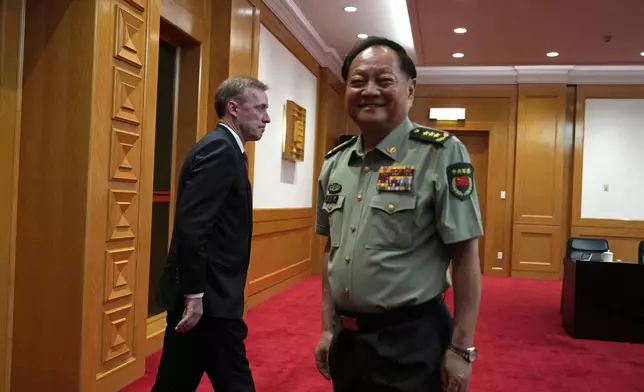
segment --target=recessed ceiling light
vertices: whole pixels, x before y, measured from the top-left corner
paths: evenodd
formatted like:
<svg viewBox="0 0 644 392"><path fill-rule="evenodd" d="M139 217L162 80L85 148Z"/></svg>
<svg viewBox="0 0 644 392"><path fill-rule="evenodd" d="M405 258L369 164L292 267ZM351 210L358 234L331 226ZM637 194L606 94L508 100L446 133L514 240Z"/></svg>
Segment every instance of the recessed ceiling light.
<svg viewBox="0 0 644 392"><path fill-rule="evenodd" d="M358 38L363 39L367 38L368 36L367 34L361 33L357 35Z"/></svg>
<svg viewBox="0 0 644 392"><path fill-rule="evenodd" d="M642 52L641 51L640 56L644 56L644 52Z"/></svg>
<svg viewBox="0 0 644 392"><path fill-rule="evenodd" d="M549 57L555 57L559 56L559 53L557 52L548 52L547 55Z"/></svg>
<svg viewBox="0 0 644 392"><path fill-rule="evenodd" d="M452 56L455 58L460 58L464 57L464 54L462 53L454 53Z"/></svg>
<svg viewBox="0 0 644 392"><path fill-rule="evenodd" d="M455 27L454 32L458 34L463 34L467 32L467 29L466 28L458 27L460 28L456 28Z"/></svg>
<svg viewBox="0 0 644 392"><path fill-rule="evenodd" d="M357 10L357 8L353 6L349 6L344 8L344 11L349 12L356 12Z"/></svg>

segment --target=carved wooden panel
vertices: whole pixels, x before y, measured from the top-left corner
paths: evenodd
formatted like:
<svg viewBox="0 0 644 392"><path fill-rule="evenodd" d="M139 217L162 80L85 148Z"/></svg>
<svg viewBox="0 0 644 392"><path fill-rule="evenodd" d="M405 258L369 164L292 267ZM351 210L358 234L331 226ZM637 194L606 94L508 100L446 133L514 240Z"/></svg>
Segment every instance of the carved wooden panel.
<svg viewBox="0 0 644 392"><path fill-rule="evenodd" d="M110 163L110 180L117 180L129 182L136 182L137 178L135 166L139 162L140 148L138 143L139 135L136 133L114 128L112 132Z"/></svg>
<svg viewBox="0 0 644 392"><path fill-rule="evenodd" d="M132 331L133 323L132 311L133 305L131 303L104 311L103 332L103 339L102 356L104 361L106 362L130 352L132 347L133 337Z"/></svg>
<svg viewBox="0 0 644 392"><path fill-rule="evenodd" d="M144 11L147 5L147 0L125 0L124 3L127 3L133 6L139 10L142 11Z"/></svg>
<svg viewBox="0 0 644 392"><path fill-rule="evenodd" d="M115 66L114 71L113 102L113 118L133 125L140 125L142 112L143 92L141 85L142 77Z"/></svg>
<svg viewBox="0 0 644 392"><path fill-rule="evenodd" d="M135 272L132 267L132 260L134 256L135 248L133 247L124 248L106 251L105 294L105 302L132 295L132 284L135 278Z"/></svg>
<svg viewBox="0 0 644 392"><path fill-rule="evenodd" d="M136 213L131 208L133 200L136 196L136 191L110 189L110 194L108 212L108 241L123 239L133 239L135 236L130 220L136 218Z"/></svg>
<svg viewBox="0 0 644 392"><path fill-rule="evenodd" d="M142 58L144 54L140 49L144 47L145 41L145 32L142 28L145 22L140 18L121 6L117 5L116 10L117 22L115 34L115 51L114 56L118 59L122 60L138 68L143 67Z"/></svg>
<svg viewBox="0 0 644 392"><path fill-rule="evenodd" d="M106 218L107 233L103 248L104 259L101 270L103 274L100 313L100 349L95 358L99 361L96 377L102 385L98 390L113 390L117 384L122 388L125 378L131 381L133 365L144 359L143 353L138 351L136 344L141 328L145 329L145 323L135 323L136 309L141 303L137 287L138 279L140 247L147 239L137 237L140 215L140 193L144 150L141 145L146 138L147 128L142 125L146 116L144 101L148 37L147 18L147 0L111 0L111 39L105 42L103 58L110 61L99 64L102 73L110 84L96 86L104 93L111 93L111 97L105 100L105 114L101 120L106 128L102 151L92 152L96 160L101 160L104 169L104 185L107 189Z"/></svg>

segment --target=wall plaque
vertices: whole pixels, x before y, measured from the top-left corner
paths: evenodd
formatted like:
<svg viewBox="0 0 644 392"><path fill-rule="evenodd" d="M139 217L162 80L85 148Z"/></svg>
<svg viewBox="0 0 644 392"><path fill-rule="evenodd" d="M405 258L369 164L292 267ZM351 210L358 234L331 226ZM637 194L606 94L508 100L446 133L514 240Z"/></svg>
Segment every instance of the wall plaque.
<svg viewBox="0 0 644 392"><path fill-rule="evenodd" d="M306 109L300 106L291 100L287 100L285 107L285 127L283 147L283 158L295 162L304 160L304 150L306 123Z"/></svg>

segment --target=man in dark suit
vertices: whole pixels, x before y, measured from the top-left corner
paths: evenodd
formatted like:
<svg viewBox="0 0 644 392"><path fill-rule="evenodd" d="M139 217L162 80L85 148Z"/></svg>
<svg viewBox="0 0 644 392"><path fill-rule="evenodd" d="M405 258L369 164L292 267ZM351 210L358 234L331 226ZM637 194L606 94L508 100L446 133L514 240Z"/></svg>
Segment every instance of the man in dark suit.
<svg viewBox="0 0 644 392"><path fill-rule="evenodd" d="M217 128L205 135L188 154L180 173L178 187L174 228L167 262L159 286L158 301L168 312L163 351L153 392L187 392L196 390L205 371L217 392L254 392L255 388L246 354L244 342L248 331L242 317L244 308L244 291L249 264L252 233L252 197L248 174L248 163L244 147L244 142L260 140L270 119L268 113L267 85L251 77L234 77L223 82L217 89L215 107L220 123Z"/></svg>

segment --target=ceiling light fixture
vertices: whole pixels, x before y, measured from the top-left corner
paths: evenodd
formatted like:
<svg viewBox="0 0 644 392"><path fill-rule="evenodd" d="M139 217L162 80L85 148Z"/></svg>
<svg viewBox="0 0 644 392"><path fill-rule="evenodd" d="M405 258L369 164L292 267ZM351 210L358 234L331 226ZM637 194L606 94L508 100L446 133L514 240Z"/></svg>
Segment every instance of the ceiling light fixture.
<svg viewBox="0 0 644 392"><path fill-rule="evenodd" d="M349 12L356 12L357 10L357 8L353 6L348 6L344 8L344 11Z"/></svg>
<svg viewBox="0 0 644 392"><path fill-rule="evenodd" d="M559 53L557 52L548 52L547 55L549 57L555 57L559 56Z"/></svg>
<svg viewBox="0 0 644 392"><path fill-rule="evenodd" d="M363 33L361 33L356 36L360 39L364 39L368 37L368 35Z"/></svg>
<svg viewBox="0 0 644 392"><path fill-rule="evenodd" d="M462 53L454 53L452 56L455 58L460 58L464 57L464 54Z"/></svg>
<svg viewBox="0 0 644 392"><path fill-rule="evenodd" d="M456 28L455 27L454 32L458 34L463 34L467 32L467 29L466 28L458 27L460 28Z"/></svg>
<svg viewBox="0 0 644 392"><path fill-rule="evenodd" d="M644 56L644 52L642 52L641 51L640 56Z"/></svg>

